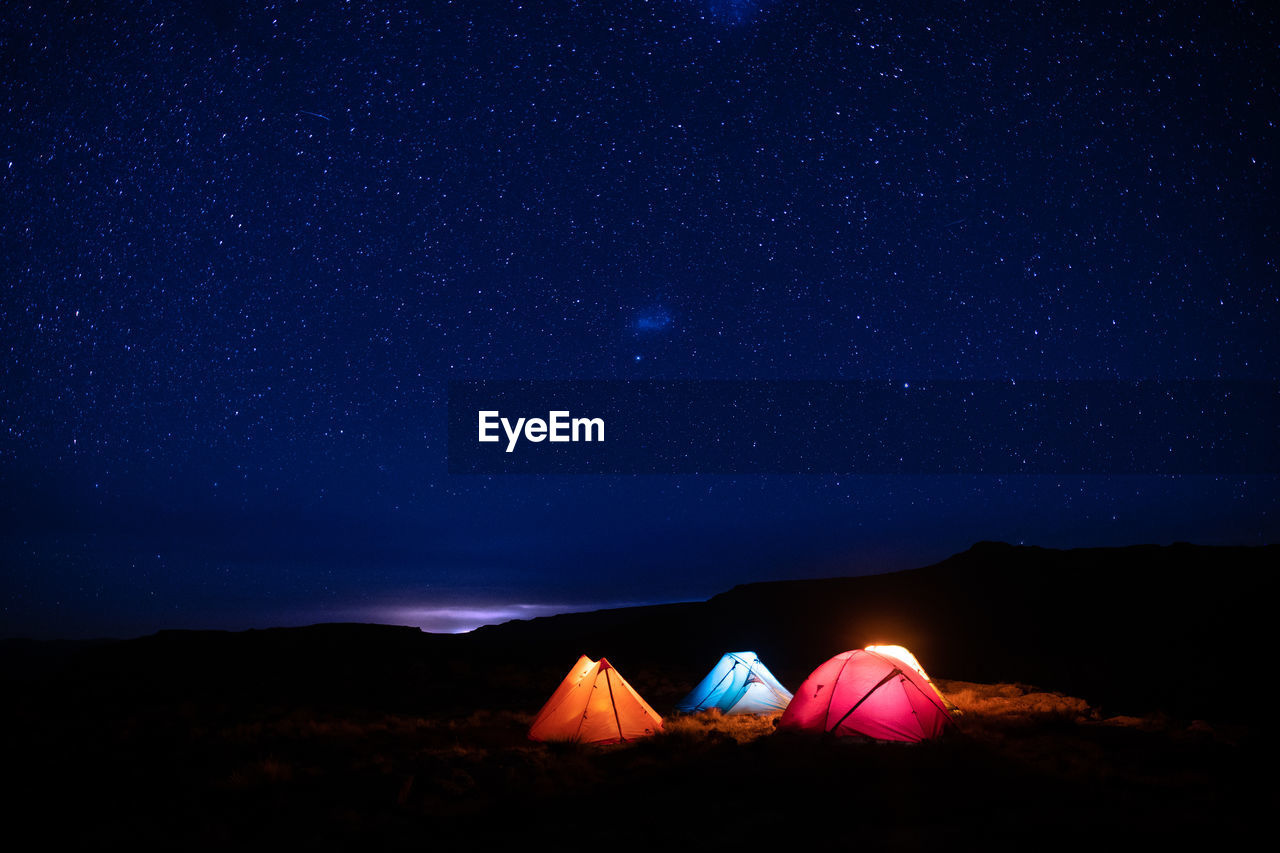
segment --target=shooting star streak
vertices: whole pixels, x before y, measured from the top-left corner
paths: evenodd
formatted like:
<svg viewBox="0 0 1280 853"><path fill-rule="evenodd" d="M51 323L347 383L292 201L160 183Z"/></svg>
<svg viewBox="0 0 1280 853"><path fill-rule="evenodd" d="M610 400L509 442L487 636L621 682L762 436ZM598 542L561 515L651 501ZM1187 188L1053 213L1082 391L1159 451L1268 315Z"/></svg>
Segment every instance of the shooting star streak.
<svg viewBox="0 0 1280 853"><path fill-rule="evenodd" d="M298 113L312 116L328 121L332 121L329 117L313 112L305 110L299 110Z"/></svg>

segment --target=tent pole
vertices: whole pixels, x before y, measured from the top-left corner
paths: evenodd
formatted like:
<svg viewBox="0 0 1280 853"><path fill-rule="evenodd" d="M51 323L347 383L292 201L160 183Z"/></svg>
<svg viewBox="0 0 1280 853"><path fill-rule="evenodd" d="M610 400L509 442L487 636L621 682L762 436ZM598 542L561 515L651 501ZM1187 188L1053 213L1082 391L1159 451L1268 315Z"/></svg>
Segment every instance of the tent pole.
<svg viewBox="0 0 1280 853"><path fill-rule="evenodd" d="M606 683L608 687L610 700L615 719L615 724L617 728L620 740L625 742L626 739L622 729L613 693L610 673L612 670L612 666L605 673L606 679Z"/></svg>

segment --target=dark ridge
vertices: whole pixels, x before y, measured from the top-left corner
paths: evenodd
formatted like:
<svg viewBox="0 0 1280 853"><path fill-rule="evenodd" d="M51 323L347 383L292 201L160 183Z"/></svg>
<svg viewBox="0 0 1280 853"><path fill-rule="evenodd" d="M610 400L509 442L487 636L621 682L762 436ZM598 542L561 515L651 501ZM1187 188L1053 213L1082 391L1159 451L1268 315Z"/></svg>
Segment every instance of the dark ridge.
<svg viewBox="0 0 1280 853"><path fill-rule="evenodd" d="M1262 590L1280 563L1280 546L1216 547L1189 545L1059 550L984 542L932 566L882 575L747 584L700 602L625 608L510 622L461 635L435 635L404 627L344 624L238 632L168 631L133 640L58 647L13 641L4 645L9 680L52 703L70 700L76 704L192 702L466 714L477 708L535 711L579 653L608 658L663 712L726 651L753 650L792 689L826 657L874 642L899 643L913 650L934 677L985 682L1020 682L1077 695L1113 713L1163 712L1187 718L1244 719L1244 692L1221 688L1257 675L1252 649L1263 648L1268 598Z"/></svg>
<svg viewBox="0 0 1280 853"><path fill-rule="evenodd" d="M1077 695L1120 712L1164 711L1185 716L1239 716L1244 701L1220 686L1251 671L1237 650L1261 647L1265 623L1263 585L1280 564L1280 546L1222 547L1188 545L1062 550L984 542L937 564L913 570L851 578L770 582L739 586L704 603L554 617L532 622L514 622L474 632L476 641L531 662L548 653L570 663L577 653L607 654L625 671L630 660L670 672L706 670L724 651L749 649L757 652L783 681L794 688L817 664L838 652L876 642L898 643L912 649L935 677L988 682L1021 681Z"/></svg>

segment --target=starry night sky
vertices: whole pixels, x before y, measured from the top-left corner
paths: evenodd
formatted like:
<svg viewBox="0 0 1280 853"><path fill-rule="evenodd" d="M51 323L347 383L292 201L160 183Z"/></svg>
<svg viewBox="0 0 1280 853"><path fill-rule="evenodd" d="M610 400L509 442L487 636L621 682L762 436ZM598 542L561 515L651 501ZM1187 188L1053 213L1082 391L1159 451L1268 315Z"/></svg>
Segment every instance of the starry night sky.
<svg viewBox="0 0 1280 853"><path fill-rule="evenodd" d="M1280 478L1272 476L449 476L445 463L446 383L452 379L1278 379L1277 156L1280 151L1276 8L1271 4L857 3L707 0L633 2L209 3L8 3L0 31L1 198L0 625L5 636L127 636L169 627L246 627L334 620L390 621L446 630L566 608L701 598L744 581L879 571L928 563L985 538L1062 547L1157 542L1252 544L1280 540Z"/></svg>

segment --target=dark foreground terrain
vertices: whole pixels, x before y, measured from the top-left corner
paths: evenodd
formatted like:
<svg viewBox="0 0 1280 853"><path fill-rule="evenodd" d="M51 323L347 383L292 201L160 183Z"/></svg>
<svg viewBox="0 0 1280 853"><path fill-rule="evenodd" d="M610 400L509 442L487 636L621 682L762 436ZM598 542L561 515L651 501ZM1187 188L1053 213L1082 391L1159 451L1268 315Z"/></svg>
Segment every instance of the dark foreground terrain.
<svg viewBox="0 0 1280 853"><path fill-rule="evenodd" d="M557 844L692 848L772 844L908 849L958 846L1115 848L1123 844L1225 842L1258 829L1279 803L1269 776L1274 745L1264 707L1267 589L1280 549L1145 548L1062 552L984 544L930 568L878 577L744 586L704 603L554 617L448 637L383 626L336 625L237 633L171 632L131 641L82 644L6 643L4 734L11 832L30 829L43 844L183 848L491 848L548 839ZM838 742L775 733L772 720L667 713L725 650L754 649L790 688L826 657L876 640L911 646L963 713L951 737L921 745ZM668 722L657 738L611 747L533 744L524 735L533 715L580 652L607 657Z"/></svg>

